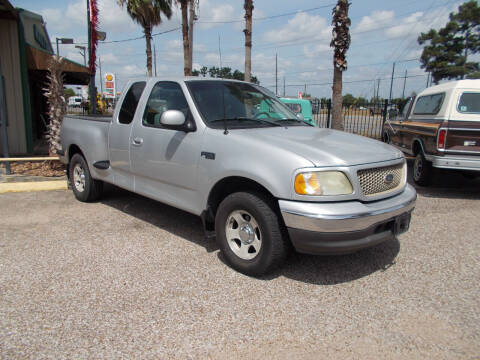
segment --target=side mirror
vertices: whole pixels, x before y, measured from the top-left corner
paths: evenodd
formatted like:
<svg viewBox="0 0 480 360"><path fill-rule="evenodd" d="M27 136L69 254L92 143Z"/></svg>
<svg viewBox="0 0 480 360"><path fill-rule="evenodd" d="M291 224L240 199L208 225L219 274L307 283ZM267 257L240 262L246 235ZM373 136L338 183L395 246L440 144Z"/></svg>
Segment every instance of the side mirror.
<svg viewBox="0 0 480 360"><path fill-rule="evenodd" d="M168 110L164 112L163 112L160 119L160 123L165 126L170 127L174 127L184 125L185 121L185 117L183 113L181 111L175 110Z"/></svg>
<svg viewBox="0 0 480 360"><path fill-rule="evenodd" d="M296 115L298 119L303 121L304 119L304 115L303 117L302 113L297 113Z"/></svg>

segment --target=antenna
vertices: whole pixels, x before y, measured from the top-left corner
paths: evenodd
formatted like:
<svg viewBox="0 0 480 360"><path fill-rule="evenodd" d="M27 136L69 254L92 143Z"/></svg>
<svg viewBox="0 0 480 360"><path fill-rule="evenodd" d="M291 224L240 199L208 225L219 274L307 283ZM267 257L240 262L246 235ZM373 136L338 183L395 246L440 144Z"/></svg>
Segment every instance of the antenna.
<svg viewBox="0 0 480 360"><path fill-rule="evenodd" d="M218 45L219 57L220 71L222 68L222 59L221 52L220 37L220 33L218 36Z"/></svg>

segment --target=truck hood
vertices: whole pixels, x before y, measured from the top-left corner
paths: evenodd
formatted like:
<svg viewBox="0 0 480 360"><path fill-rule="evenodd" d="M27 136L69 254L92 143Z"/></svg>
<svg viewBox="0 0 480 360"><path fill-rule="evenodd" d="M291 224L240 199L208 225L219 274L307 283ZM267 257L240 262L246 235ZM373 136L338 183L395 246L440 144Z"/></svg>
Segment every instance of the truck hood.
<svg viewBox="0 0 480 360"><path fill-rule="evenodd" d="M310 127L296 126L291 127L283 127L235 130L230 133L242 137L246 137L246 143L254 141L258 141L264 144L268 144L274 148L288 149L290 151L311 161L314 165L319 167L332 166L349 166L380 162L402 158L403 154L398 150L391 146L373 139L340 131Z"/></svg>

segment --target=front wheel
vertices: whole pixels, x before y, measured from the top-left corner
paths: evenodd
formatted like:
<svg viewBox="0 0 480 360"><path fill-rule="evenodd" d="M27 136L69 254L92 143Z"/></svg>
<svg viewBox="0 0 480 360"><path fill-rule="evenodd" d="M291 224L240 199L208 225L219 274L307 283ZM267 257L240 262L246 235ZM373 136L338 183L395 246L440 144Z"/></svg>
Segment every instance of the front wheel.
<svg viewBox="0 0 480 360"><path fill-rule="evenodd" d="M217 243L230 266L240 272L249 275L258 276L269 272L283 263L289 251L289 242L285 227L274 208L273 203L266 197L259 193L239 192L228 196L220 203L216 216L215 223Z"/></svg>
<svg viewBox="0 0 480 360"><path fill-rule="evenodd" d="M80 201L85 202L89 202L97 200L101 195L103 187L103 182L92 178L86 161L83 156L77 153L73 155L69 165L69 177L75 197Z"/></svg>
<svg viewBox="0 0 480 360"><path fill-rule="evenodd" d="M425 186L429 185L431 180L431 176L432 166L430 162L425 159L423 153L419 153L416 157L414 162L413 171L413 179L418 185Z"/></svg>

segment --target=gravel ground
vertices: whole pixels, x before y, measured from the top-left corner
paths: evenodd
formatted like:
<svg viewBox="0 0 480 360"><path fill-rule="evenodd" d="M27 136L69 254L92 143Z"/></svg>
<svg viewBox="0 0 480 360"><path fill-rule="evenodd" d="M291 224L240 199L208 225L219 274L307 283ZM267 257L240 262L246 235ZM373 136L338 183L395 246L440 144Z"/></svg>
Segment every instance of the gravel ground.
<svg viewBox="0 0 480 360"><path fill-rule="evenodd" d="M204 239L199 218L147 199L112 187L100 203L86 204L76 201L70 191L0 194L0 358L146 358L243 358L387 358L478 359L480 354L480 264L479 220L480 208L480 180L471 181L456 175L441 180L427 190L420 190L410 232L377 247L346 256L318 257L293 254L284 268L263 279L250 278L235 272L225 265L214 241Z"/></svg>

